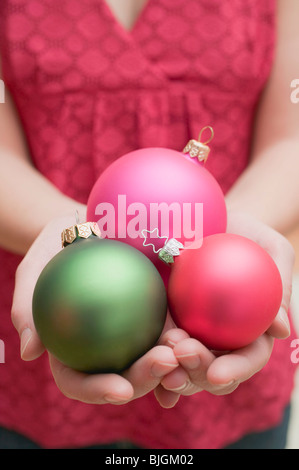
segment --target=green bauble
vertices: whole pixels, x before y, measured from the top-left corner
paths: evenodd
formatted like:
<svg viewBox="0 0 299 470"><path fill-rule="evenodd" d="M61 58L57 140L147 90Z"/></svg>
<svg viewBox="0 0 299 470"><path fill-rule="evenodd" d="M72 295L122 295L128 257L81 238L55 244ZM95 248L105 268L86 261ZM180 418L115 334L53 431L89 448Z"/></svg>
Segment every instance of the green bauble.
<svg viewBox="0 0 299 470"><path fill-rule="evenodd" d="M36 328L44 347L63 363L71 368L89 373L121 372L156 344L165 323L167 308L167 296L163 281L155 267L145 255L130 246L118 241L97 238L92 235L87 239L77 239L67 246L52 259L43 270L37 282L33 297L33 317Z"/></svg>

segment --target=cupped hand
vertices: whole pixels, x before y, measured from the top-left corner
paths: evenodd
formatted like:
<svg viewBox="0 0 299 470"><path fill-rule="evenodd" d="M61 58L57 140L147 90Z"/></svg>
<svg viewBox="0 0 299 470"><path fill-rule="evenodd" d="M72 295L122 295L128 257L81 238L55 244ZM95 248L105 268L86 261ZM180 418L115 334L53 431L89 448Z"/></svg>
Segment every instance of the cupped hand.
<svg viewBox="0 0 299 470"><path fill-rule="evenodd" d="M290 326L288 316L292 287L292 279L294 260L294 251L287 239L270 227L245 213L228 213L228 221L227 232L242 235L256 242L270 254L275 262L280 272L283 286L283 294L280 308L270 328L254 342L247 346L234 351L219 353L208 349L196 339L192 338L184 331L175 327L166 331L161 340L161 344L171 346L180 366L164 378L154 392L161 406L173 407L178 400L180 395L190 395L205 390L216 395L222 395L230 393L236 389L239 384L247 380L263 368L268 362L272 352L274 342L274 338L281 339L287 338L290 333Z"/></svg>
<svg viewBox="0 0 299 470"><path fill-rule="evenodd" d="M54 379L58 387L65 396L88 403L101 404L109 403L118 404L124 403L142 396L157 387L165 375L173 371L178 365L173 349L166 345L159 344L150 350L121 375L115 374L99 374L89 375L75 371L65 366L49 354L50 364ZM66 216L55 219L46 226L37 238L18 267L16 275L12 309L12 321L20 337L20 351L22 359L30 362L45 353L45 349L39 338L34 325L32 314L32 296L38 277L45 266L61 249L61 234L62 230L75 224L75 216Z"/></svg>

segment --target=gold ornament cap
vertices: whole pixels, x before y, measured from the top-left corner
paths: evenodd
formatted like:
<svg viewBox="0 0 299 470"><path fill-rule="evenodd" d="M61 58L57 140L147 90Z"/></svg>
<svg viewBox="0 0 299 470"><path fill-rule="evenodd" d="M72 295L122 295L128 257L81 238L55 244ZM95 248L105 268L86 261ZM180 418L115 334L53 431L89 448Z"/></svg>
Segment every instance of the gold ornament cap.
<svg viewBox="0 0 299 470"><path fill-rule="evenodd" d="M94 235L102 239L101 232L96 222L84 222L86 223L77 224L63 230L61 235L62 247L65 247L71 244L79 238L83 239L87 239Z"/></svg>
<svg viewBox="0 0 299 470"><path fill-rule="evenodd" d="M184 155L185 154L189 153L190 158L198 158L198 161L201 162L205 163L207 160L208 156L210 152L210 147L206 144L210 143L214 136L214 131L212 127L208 126L205 127L201 129L198 139L198 140L193 139L189 141L183 150ZM204 142L201 142L201 138L204 131L207 131L205 130L210 130L211 135L210 135L209 139Z"/></svg>

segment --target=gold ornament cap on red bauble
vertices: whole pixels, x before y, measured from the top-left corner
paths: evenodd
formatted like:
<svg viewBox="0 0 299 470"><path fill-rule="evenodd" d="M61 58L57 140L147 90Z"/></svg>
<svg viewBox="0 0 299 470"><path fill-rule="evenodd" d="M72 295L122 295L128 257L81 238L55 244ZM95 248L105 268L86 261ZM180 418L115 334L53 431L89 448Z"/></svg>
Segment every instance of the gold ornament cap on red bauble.
<svg viewBox="0 0 299 470"><path fill-rule="evenodd" d="M199 135L198 140L193 139L189 141L183 150L183 153L186 154L188 153L191 158L198 158L198 161L204 163L206 162L210 152L210 147L206 144L210 143L214 136L214 131L212 127L211 126L207 126L203 128L202 128ZM204 142L201 142L201 138L204 131L207 131L205 130L210 130L210 135L209 139Z"/></svg>

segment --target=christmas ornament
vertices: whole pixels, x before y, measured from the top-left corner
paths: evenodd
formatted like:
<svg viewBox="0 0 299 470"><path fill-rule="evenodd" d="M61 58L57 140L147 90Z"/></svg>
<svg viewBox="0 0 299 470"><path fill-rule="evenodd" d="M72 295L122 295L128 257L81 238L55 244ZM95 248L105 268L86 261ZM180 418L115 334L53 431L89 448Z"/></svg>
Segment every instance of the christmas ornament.
<svg viewBox="0 0 299 470"><path fill-rule="evenodd" d="M120 372L128 367L156 343L162 331L166 317L167 307L167 297L163 282L157 270L147 257L133 247L115 240L102 239L98 226L94 223L76 224L62 233L63 249L46 265L37 282L33 297L33 317L36 328L44 347L62 362L73 369L89 373L100 372Z"/></svg>
<svg viewBox="0 0 299 470"><path fill-rule="evenodd" d="M159 258L171 265L171 272L168 287L168 302L170 313L176 325L184 330L210 348L216 350L234 350L250 344L269 328L280 308L282 297L282 283L279 271L270 255L256 243L242 236L225 233L208 236L204 238L202 246L198 249L186 249L174 240L167 243L159 253Z"/></svg>
<svg viewBox="0 0 299 470"><path fill-rule="evenodd" d="M155 264L166 284L169 272L157 259L150 246L143 245L142 230L151 230L151 239L156 243L163 243L156 235L154 228L167 237L176 239L185 246L195 242L201 243L202 238L211 234L225 232L227 216L224 195L217 181L204 166L210 150L207 145L213 136L213 130L209 127L202 130L199 137L199 141L191 140L182 152L164 148L145 148L131 152L118 159L103 172L96 182L90 194L87 205L87 214L88 220L97 222L104 237L122 241L134 247L146 255ZM204 130L210 129L211 137L204 143L200 142Z"/></svg>

